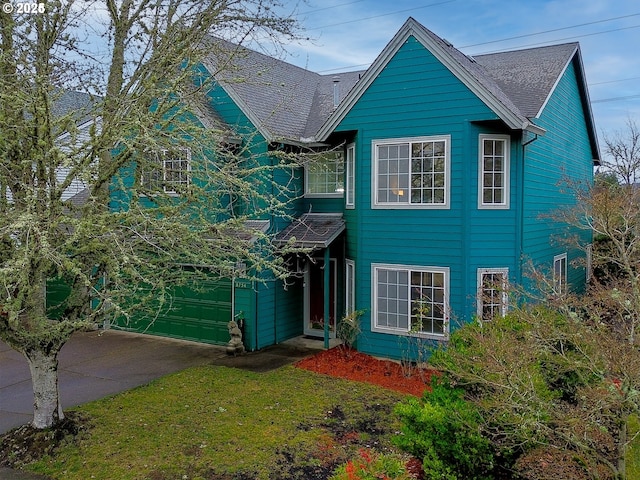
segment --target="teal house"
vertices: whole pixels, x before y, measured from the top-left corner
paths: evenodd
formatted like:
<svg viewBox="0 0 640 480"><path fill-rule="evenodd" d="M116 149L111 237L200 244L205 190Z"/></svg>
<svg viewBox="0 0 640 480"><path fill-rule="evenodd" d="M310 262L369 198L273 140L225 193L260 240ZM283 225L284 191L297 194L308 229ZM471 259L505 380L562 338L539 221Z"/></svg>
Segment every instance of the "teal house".
<svg viewBox="0 0 640 480"><path fill-rule="evenodd" d="M225 325L233 316L241 320L246 349L257 350L302 335L328 342L344 314L362 310L357 348L365 353L401 359L408 338L419 337L435 345L446 340L456 327L477 317L487 320L509 309L508 284L527 285L531 266L548 273L557 292L584 288L588 273L588 234L573 232L547 215L576 201L564 182L590 185L599 153L579 45L573 43L468 57L410 17L366 71L321 75L239 46L235 70L219 75L208 96L210 110L258 154L285 149L311 159L282 181L294 186L289 219L256 217L256 227L273 235L273 242L296 242L309 252L287 258L292 276L286 281L252 282L235 277L213 294L186 292L175 303L176 309L157 321L153 333L221 344L229 341ZM581 235L583 249L569 247L557 239L573 233ZM202 65L205 71L214 72L221 59L212 56Z"/></svg>

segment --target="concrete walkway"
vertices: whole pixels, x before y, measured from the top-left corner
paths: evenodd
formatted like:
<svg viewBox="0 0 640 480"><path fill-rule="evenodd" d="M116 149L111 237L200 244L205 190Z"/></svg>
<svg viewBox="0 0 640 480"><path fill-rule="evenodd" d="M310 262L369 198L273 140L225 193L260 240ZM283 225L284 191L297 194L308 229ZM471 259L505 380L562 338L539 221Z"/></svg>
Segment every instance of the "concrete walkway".
<svg viewBox="0 0 640 480"><path fill-rule="evenodd" d="M294 362L322 349L323 341L296 339L258 351L235 357L227 355L224 347L110 330L100 331L76 333L61 350L59 358L59 381L62 405L65 409L121 392L145 384L165 375L198 365L220 365L260 372L265 372ZM0 341L0 434L32 421L33 395L29 370L25 358ZM0 468L0 480L37 480L46 478L32 473Z"/></svg>

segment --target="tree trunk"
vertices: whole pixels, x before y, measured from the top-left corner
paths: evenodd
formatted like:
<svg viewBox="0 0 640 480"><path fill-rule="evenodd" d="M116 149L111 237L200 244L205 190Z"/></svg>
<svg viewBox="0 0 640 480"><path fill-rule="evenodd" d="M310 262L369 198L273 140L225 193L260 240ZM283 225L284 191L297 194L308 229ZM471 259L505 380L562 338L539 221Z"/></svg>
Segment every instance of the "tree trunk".
<svg viewBox="0 0 640 480"><path fill-rule="evenodd" d="M39 429L49 428L53 426L64 418L59 392L58 383L58 352L55 348L53 352L47 353L37 350L32 350L25 353L29 366L32 379L34 398L34 416L32 424L34 428Z"/></svg>

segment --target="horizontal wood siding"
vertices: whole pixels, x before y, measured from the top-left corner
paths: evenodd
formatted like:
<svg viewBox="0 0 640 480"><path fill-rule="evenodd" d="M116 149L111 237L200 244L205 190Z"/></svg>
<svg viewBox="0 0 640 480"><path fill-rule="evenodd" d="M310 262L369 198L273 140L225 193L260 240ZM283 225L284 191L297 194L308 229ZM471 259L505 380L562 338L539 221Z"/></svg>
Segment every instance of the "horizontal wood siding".
<svg viewBox="0 0 640 480"><path fill-rule="evenodd" d="M276 198L283 203L283 207L282 212L285 216L275 215L271 215L272 229L275 231L279 231L285 228L289 225L291 217L297 217L302 213L307 211L303 196L303 187L304 171L300 168L287 168L283 167L274 169L274 186L278 185L282 188Z"/></svg>
<svg viewBox="0 0 640 480"><path fill-rule="evenodd" d="M344 211L347 225L346 244L346 257L356 261L356 308L367 311L362 318L363 332L358 341L358 348L368 353L396 358L402 357L406 337L371 332L372 297L371 292L371 263L381 263L444 267L450 268L450 306L453 319L462 318L468 320L474 305L470 299L475 293L475 265L498 267L511 266L515 257L513 243L514 201L509 211L477 211L478 134L487 132L477 122L497 119L496 115L412 36L399 50L350 111L338 127L337 131L356 131L355 209ZM451 135L450 209L372 209L372 142L376 140L437 135Z"/></svg>
<svg viewBox="0 0 640 480"><path fill-rule="evenodd" d="M301 278L292 278L287 280L287 285L286 290L283 282L279 280L271 284L275 291L276 305L276 310L274 313L276 321L276 343L298 336L303 334L303 282Z"/></svg>
<svg viewBox="0 0 640 480"><path fill-rule="evenodd" d="M256 350L256 292L254 282L240 278L234 280L234 317L242 327L243 335L243 342L247 350L252 351Z"/></svg>
<svg viewBox="0 0 640 480"><path fill-rule="evenodd" d="M256 287L257 291L256 326L256 348L261 349L276 343L275 307L275 291L273 287L273 281L265 283L258 283Z"/></svg>
<svg viewBox="0 0 640 480"><path fill-rule="evenodd" d="M585 275L584 268L576 268L576 261L584 256L579 250L566 245L566 238L572 235L579 235L584 243L589 243L591 235L576 229L567 229L565 225L559 224L552 219L551 215L574 204L576 198L570 194L571 186L567 184L567 178L572 182L593 182L593 156L590 146L586 122L578 88L574 65L570 64L560 81L537 123L548 131L526 147L523 238L524 258L545 273L550 274L554 256L567 251L569 265L568 282L576 290L584 289Z"/></svg>
<svg viewBox="0 0 640 480"><path fill-rule="evenodd" d="M302 334L303 326L303 291L301 279L289 279L286 291L281 280L270 280L256 285L257 299L256 315L257 319L255 337L252 342L259 349L275 344Z"/></svg>
<svg viewBox="0 0 640 480"><path fill-rule="evenodd" d="M340 197L336 198L314 198L304 197L302 212L325 213L341 213L344 208L344 198Z"/></svg>

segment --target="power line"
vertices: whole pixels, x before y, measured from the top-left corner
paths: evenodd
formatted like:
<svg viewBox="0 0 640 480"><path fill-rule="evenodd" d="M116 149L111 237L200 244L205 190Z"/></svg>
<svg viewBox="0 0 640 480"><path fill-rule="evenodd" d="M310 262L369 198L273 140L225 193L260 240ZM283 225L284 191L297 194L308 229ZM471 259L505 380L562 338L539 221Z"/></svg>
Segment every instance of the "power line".
<svg viewBox="0 0 640 480"><path fill-rule="evenodd" d="M633 77L629 78L621 79L605 81L592 83L589 83L589 86L592 86L606 84L622 82L636 80L640 79L640 77Z"/></svg>
<svg viewBox="0 0 640 480"><path fill-rule="evenodd" d="M421 6L402 10L399 10L383 14L368 17L364 17L356 19L343 22L326 25L318 27L309 28L305 29L309 31L334 27L343 25L348 24L355 23L378 18L404 13L421 9L436 6L442 5L450 3L457 1L458 0L447 0L443 1Z"/></svg>
<svg viewBox="0 0 640 480"><path fill-rule="evenodd" d="M614 97L602 99L594 100L591 101L592 104L597 103L602 103L615 101L626 100L636 99L640 98L640 94L636 94L634 95L624 96L618 97Z"/></svg>
<svg viewBox="0 0 640 480"><path fill-rule="evenodd" d="M624 27L620 27L620 28L591 33L578 35L567 37L529 44L517 46L508 50L515 50L534 47L552 44L556 44L561 42L573 40L580 38L588 37L593 36L638 28L640 27L640 25L633 25L635 26ZM499 50L495 50L486 52L479 53L474 54L476 55L481 55L495 53L500 53L506 51L503 49Z"/></svg>
<svg viewBox="0 0 640 480"><path fill-rule="evenodd" d="M356 0L354 1L348 2L336 5L329 6L306 11L304 12L300 12L301 15L305 15L322 11L345 6L356 4L367 0Z"/></svg>
<svg viewBox="0 0 640 480"><path fill-rule="evenodd" d="M469 48L484 45L517 39L540 35L560 31L567 30L575 28L607 22L617 20L628 18L636 16L640 16L640 12L632 14L601 20L568 26L534 33L526 34L494 40L474 44L462 46L459 48Z"/></svg>

